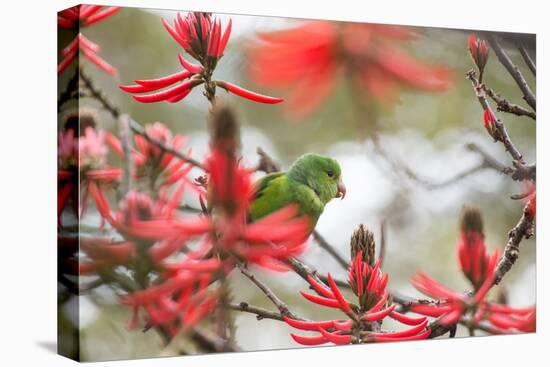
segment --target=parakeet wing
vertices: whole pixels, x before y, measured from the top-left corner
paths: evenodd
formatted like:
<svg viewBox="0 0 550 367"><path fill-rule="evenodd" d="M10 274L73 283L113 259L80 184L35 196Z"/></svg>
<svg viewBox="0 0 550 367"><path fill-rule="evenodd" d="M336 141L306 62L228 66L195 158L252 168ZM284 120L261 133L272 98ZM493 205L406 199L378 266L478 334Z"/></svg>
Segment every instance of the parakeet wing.
<svg viewBox="0 0 550 367"><path fill-rule="evenodd" d="M257 190L255 198L251 206L250 217L253 221L285 207L291 204L296 204L300 209L300 214L310 217L313 228L323 210L324 206L312 189L305 185L291 179L284 173L273 173L265 176L257 182Z"/></svg>

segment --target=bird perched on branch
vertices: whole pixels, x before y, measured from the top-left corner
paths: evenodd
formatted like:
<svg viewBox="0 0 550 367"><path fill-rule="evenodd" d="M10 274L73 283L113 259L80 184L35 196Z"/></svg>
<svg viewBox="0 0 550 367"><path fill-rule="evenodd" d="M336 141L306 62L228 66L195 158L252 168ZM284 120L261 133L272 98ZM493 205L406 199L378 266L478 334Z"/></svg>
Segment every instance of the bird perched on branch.
<svg viewBox="0 0 550 367"><path fill-rule="evenodd" d="M311 222L311 230L312 232L326 204L334 198L339 198L343 199L346 193L346 188L342 180L341 168L337 161L329 157L311 153L307 153L296 160L287 172L279 172L271 173L263 177L256 182L256 193L250 209L250 218L254 221L289 205L297 205L300 210L299 214L308 217Z"/></svg>

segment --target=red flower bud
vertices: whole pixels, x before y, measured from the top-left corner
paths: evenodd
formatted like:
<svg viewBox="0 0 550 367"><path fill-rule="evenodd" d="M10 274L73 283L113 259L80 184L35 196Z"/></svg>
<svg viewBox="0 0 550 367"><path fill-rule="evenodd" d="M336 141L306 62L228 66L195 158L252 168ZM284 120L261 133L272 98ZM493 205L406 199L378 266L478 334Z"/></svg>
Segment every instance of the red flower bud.
<svg viewBox="0 0 550 367"><path fill-rule="evenodd" d="M489 53L489 48L487 45L486 41L475 37L476 36L472 33L469 38L468 42L468 46L469 52L474 62L478 68L480 76L479 77L479 81L481 82L484 69L488 59Z"/></svg>

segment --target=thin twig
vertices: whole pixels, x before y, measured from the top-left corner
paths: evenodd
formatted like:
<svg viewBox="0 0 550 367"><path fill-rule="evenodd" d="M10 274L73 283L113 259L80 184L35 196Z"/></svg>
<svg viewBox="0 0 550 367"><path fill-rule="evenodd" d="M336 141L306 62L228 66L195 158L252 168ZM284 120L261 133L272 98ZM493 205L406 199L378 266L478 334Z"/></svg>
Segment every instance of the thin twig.
<svg viewBox="0 0 550 367"><path fill-rule="evenodd" d="M172 154L176 157L200 169L205 170L205 166L196 160L187 156L176 150L163 144L163 143L149 136L145 130L140 124L133 120L130 120L130 127L134 133L142 136L149 142L153 144L168 153Z"/></svg>
<svg viewBox="0 0 550 367"><path fill-rule="evenodd" d="M536 65L534 61L527 52L527 50L523 47L519 46L521 47L518 47L521 55L523 57L524 61L534 76L536 76Z"/></svg>
<svg viewBox="0 0 550 367"><path fill-rule="evenodd" d="M125 163L124 168L124 175L126 179L126 187L122 190L126 193L130 191L133 186L133 182L132 182L134 173L133 170L133 162L131 154L131 132L129 127L129 123L130 119L128 115L122 114L119 119L119 134L121 138L122 145L124 156Z"/></svg>
<svg viewBox="0 0 550 367"><path fill-rule="evenodd" d="M292 318L297 318L290 310L287 304L282 301L278 297L266 284L261 281L253 274L250 271L245 264L238 264L238 267L242 274L244 275L254 283L267 297L279 310L282 316L288 316Z"/></svg>
<svg viewBox="0 0 550 367"><path fill-rule="evenodd" d="M238 311L250 313L256 315L256 319L259 321L263 319L271 319L276 320L283 321L283 315L279 312L272 311L251 305L246 302L241 302L238 304L229 304L229 308ZM304 319L298 317L297 320L307 321ZM294 316L295 320L297 316Z"/></svg>
<svg viewBox="0 0 550 367"><path fill-rule="evenodd" d="M474 70L471 70L466 73L467 78L471 81L475 94L481 106L484 111L489 111L495 118L495 124L496 130L492 137L497 141L501 141L504 146L506 150L511 155L514 160L518 161L523 162L523 156L515 146L511 140L507 131L503 123L494 113L487 99L486 94L482 86L476 78Z"/></svg>
<svg viewBox="0 0 550 367"><path fill-rule="evenodd" d="M509 113L514 114L518 116L527 116L536 121L536 113L526 108L516 104L511 103L505 98L501 96L501 95L485 85L482 86L488 96L496 102L497 106L497 111L500 111Z"/></svg>
<svg viewBox="0 0 550 367"><path fill-rule="evenodd" d="M380 247L378 259L379 258L381 262L381 264L384 264L384 261L386 253L386 239L387 235L386 230L386 220L382 220L380 223Z"/></svg>
<svg viewBox="0 0 550 367"><path fill-rule="evenodd" d="M376 136L373 141L376 152L397 172L403 173L407 178L419 184L426 189L429 190L441 189L457 183L470 176L485 169L496 169L501 171L500 166L495 166L484 159L483 161L448 178L438 182L434 182L418 175L417 173L402 161L390 153L384 148Z"/></svg>
<svg viewBox="0 0 550 367"><path fill-rule="evenodd" d="M348 269L350 265L337 251L317 230L314 230L312 234L314 238L321 248L323 249L329 254L346 270Z"/></svg>
<svg viewBox="0 0 550 367"><path fill-rule="evenodd" d="M510 74L515 81L521 91L522 91L524 100L536 111L536 98L523 75L519 69L512 61L503 49L499 43L494 35L489 33L487 34L487 38L496 55L500 62L506 69Z"/></svg>

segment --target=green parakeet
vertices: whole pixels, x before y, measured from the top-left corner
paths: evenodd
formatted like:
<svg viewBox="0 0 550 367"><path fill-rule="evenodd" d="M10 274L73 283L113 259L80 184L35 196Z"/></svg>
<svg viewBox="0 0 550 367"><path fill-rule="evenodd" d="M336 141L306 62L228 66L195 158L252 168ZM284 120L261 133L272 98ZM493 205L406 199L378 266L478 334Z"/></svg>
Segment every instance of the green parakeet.
<svg viewBox="0 0 550 367"><path fill-rule="evenodd" d="M334 198L339 197L343 199L346 193L346 188L342 181L342 175L340 166L337 161L332 158L312 153L308 153L297 159L291 166L288 172L278 172L269 174L256 181L256 194L250 210L250 219L256 220L291 204L296 204L300 210L300 214L310 218L312 232L327 203Z"/></svg>

